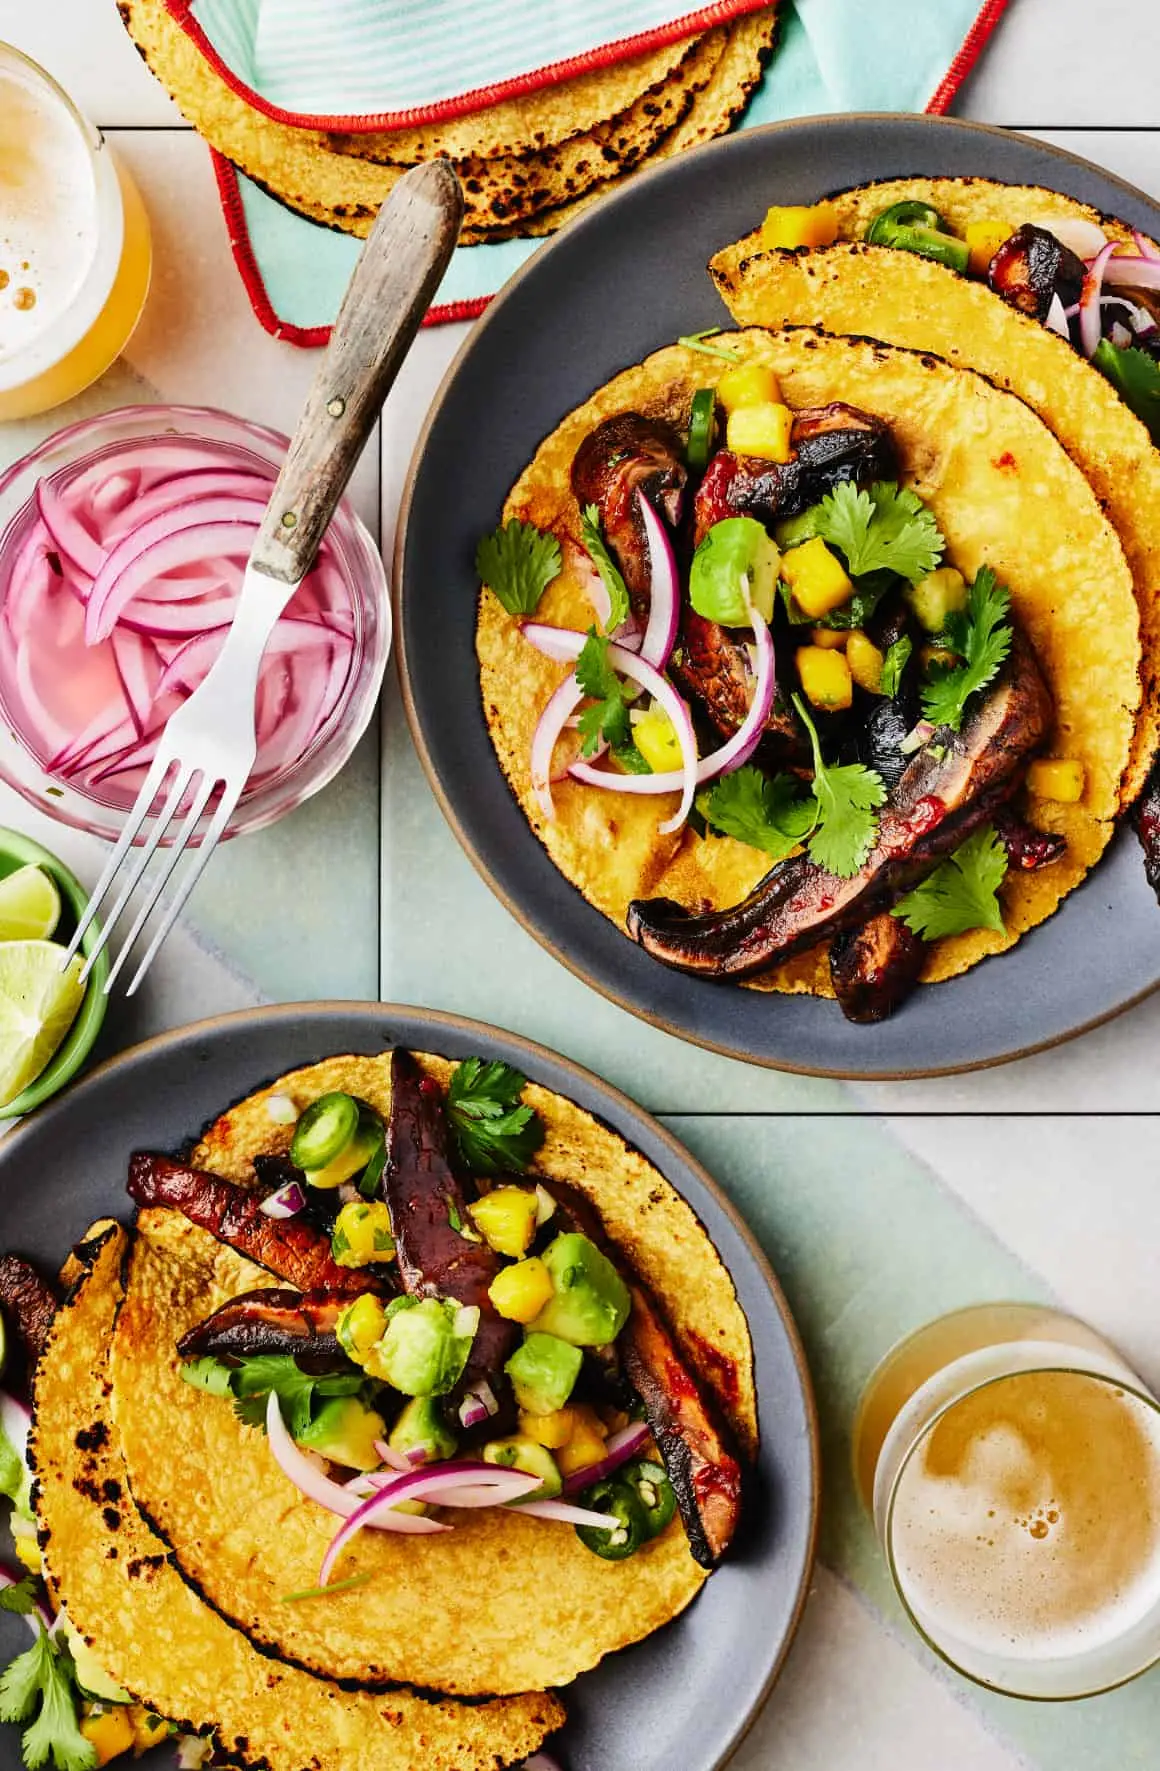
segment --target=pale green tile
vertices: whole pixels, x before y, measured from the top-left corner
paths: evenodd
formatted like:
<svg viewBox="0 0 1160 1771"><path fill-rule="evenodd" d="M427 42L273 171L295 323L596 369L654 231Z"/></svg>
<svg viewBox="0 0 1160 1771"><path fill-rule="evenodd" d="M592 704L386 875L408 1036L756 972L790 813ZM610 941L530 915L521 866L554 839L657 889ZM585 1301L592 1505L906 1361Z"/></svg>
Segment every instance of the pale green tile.
<svg viewBox="0 0 1160 1771"><path fill-rule="evenodd" d="M991 1696L945 1670L922 1648L893 1595L871 1527L855 1496L850 1469L850 1426L863 1383L883 1353L902 1335L939 1314L968 1303L1007 1298L1047 1299L1050 1289L993 1236L932 1173L894 1141L885 1122L841 1116L814 1119L677 1116L665 1121L722 1183L758 1236L783 1284L802 1333L817 1392L823 1440L824 1496L821 1554L962 1697L1043 1771L1116 1771L1155 1766L1160 1719L1160 1675L1154 1673L1107 1697L1069 1705L1039 1705ZM762 1430L776 1434L777 1420L766 1420ZM948 1123L948 1137L962 1130Z"/></svg>
<svg viewBox="0 0 1160 1771"><path fill-rule="evenodd" d="M190 920L273 1001L336 998L378 1000L379 868L379 736L375 721L337 780L278 824L222 845L190 904Z"/></svg>

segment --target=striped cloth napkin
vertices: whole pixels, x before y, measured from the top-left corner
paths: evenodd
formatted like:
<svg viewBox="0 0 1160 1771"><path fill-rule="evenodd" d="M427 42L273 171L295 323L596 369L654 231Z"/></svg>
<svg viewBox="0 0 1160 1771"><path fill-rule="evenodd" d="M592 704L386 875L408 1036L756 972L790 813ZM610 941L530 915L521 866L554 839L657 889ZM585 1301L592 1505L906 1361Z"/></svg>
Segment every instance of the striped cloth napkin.
<svg viewBox="0 0 1160 1771"><path fill-rule="evenodd" d="M715 4L674 5L673 0L635 0L627 10L622 0L522 0L328 0L323 8L314 0L189 0L188 14L223 61L260 100L299 119L324 118L331 124L392 126L473 109L544 82L546 72L556 80L657 47L761 8L768 0L716 0Z"/></svg>
<svg viewBox="0 0 1160 1771"><path fill-rule="evenodd" d="M1007 2L1002 0L911 0L784 0L780 40L771 63L739 126L746 128L793 117L856 110L944 112L975 62ZM361 246L358 241L317 226L286 209L215 154L215 168L235 257L259 321L275 335L302 345L323 344ZM539 245L535 240L512 240L457 250L429 318L435 321L472 317ZM283 13L312 12L310 0L241 0ZM331 0L326 19L341 11L364 12L373 0ZM397 4L410 15L458 5L458 0L428 0L416 11L404 0ZM510 10L538 14L543 0L521 0ZM239 0L197 0L198 17L215 5L236 5ZM573 8L559 0L543 10L564 18ZM615 6L588 3L607 23ZM638 12L664 13L657 0L649 0ZM298 80L309 76L296 61Z"/></svg>

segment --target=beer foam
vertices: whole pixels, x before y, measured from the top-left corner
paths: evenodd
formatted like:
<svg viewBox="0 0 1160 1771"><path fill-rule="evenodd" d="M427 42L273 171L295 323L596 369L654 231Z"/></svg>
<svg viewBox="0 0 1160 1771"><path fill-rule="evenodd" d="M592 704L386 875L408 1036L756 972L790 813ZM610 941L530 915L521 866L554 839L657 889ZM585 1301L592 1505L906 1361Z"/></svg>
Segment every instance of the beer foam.
<svg viewBox="0 0 1160 1771"><path fill-rule="evenodd" d="M0 68L0 363L28 348L68 307L81 286L93 260L97 242L96 189L89 149L79 124L60 100L31 75L11 66Z"/></svg>
<svg viewBox="0 0 1160 1771"><path fill-rule="evenodd" d="M1160 1416L1140 1399L1112 1384L1074 1372L1031 1372L992 1382L949 1409L902 1470L895 1497L890 1540L900 1587L922 1628L949 1652L958 1644L1002 1659L1040 1661L1081 1654L1117 1641L1160 1607Z"/></svg>

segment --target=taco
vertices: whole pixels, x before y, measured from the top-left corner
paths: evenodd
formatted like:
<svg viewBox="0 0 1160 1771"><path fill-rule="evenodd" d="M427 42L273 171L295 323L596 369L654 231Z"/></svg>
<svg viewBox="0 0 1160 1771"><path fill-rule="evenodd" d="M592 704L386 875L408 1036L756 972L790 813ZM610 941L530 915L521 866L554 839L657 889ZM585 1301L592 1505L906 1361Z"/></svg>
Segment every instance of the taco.
<svg viewBox="0 0 1160 1771"><path fill-rule="evenodd" d="M481 542L477 646L484 714L498 759L529 822L566 878L660 961L693 974L773 990L838 995L851 1019L880 1020L921 980L945 980L1009 946L1055 910L1101 856L1113 830L1140 697L1138 615L1122 545L1086 480L1044 424L1014 396L935 356L793 327L696 338L662 350L602 388L544 442L508 497L501 528Z"/></svg>
<svg viewBox="0 0 1160 1771"><path fill-rule="evenodd" d="M1120 535L1135 585L1141 625L1143 693L1140 717L1120 796L1127 805L1140 793L1160 743L1160 454L1153 445L1160 441L1160 249L1130 227L1056 191L984 180L915 177L844 191L811 208L771 209L764 225L718 254L709 266L720 293L739 325L815 324L837 333L867 334L978 370L1025 400L1053 430L1089 481Z"/></svg>
<svg viewBox="0 0 1160 1771"><path fill-rule="evenodd" d="M108 1357L129 1239L119 1225L108 1225L82 1248L78 1281L53 1317L36 1379L31 1459L36 1481L36 1510L48 1589L57 1612L65 1615L72 1654L59 1658L60 1676L100 1692L103 1702L83 1696L79 1751L99 1749L100 1761L166 1735L168 1725L210 1737L198 1764L213 1747L231 1763L287 1771L311 1764L335 1771L409 1771L420 1760L433 1771L495 1771L534 1752L565 1719L559 1701L544 1692L468 1706L398 1688L387 1695L351 1691L259 1654L178 1575L167 1550L129 1495L119 1433L111 1408ZM66 1724L61 1703L54 1721L59 1736Z"/></svg>
<svg viewBox="0 0 1160 1771"><path fill-rule="evenodd" d="M729 1277L694 1214L650 1164L585 1112L503 1067L395 1052L380 1057L340 1057L285 1077L218 1119L187 1164L156 1154L134 1156L129 1190L140 1208L111 1352L112 1407L133 1498L191 1590L279 1665L381 1691L402 1683L473 1699L557 1687L682 1612L730 1545L741 1516L741 1466L757 1443L751 1341ZM316 1589L317 1600L286 1604L285 1594Z"/></svg>

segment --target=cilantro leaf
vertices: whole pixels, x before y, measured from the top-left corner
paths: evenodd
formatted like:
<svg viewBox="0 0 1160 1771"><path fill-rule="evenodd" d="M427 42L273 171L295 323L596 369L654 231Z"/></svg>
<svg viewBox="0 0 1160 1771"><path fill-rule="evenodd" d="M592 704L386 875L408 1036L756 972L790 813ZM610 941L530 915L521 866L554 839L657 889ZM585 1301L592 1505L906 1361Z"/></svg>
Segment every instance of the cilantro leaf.
<svg viewBox="0 0 1160 1771"><path fill-rule="evenodd" d="M611 607L605 630L609 633L615 631L628 617L630 611L628 594L625 582L606 545L601 531L599 509L591 503L581 512L581 532L585 548L591 557L609 597Z"/></svg>
<svg viewBox="0 0 1160 1771"><path fill-rule="evenodd" d="M986 825L967 838L930 876L896 904L892 914L901 918L912 931L927 942L976 929L1005 930L997 895L1008 868L1008 853L992 825Z"/></svg>
<svg viewBox="0 0 1160 1771"><path fill-rule="evenodd" d="M1147 427L1154 442L1160 447L1160 365L1148 352L1137 347L1118 347L1106 338L1100 340L1092 359L1093 364L1112 383L1130 409Z"/></svg>
<svg viewBox="0 0 1160 1771"><path fill-rule="evenodd" d="M193 1387L201 1388L213 1395L220 1397L231 1395L233 1370L210 1354L182 1364L179 1369L180 1377Z"/></svg>
<svg viewBox="0 0 1160 1771"><path fill-rule="evenodd" d="M816 802L816 820L807 844L811 859L825 871L843 879L855 875L872 848L878 834L877 810L887 798L884 780L877 772L861 764L830 767L824 762L816 729L801 697L795 693L792 701L810 736L815 771L813 789Z"/></svg>
<svg viewBox="0 0 1160 1771"><path fill-rule="evenodd" d="M264 1428L268 1398L271 1391L277 1394L288 1431L294 1439L304 1433L311 1423L314 1399L357 1394L364 1381L363 1374L357 1371L323 1375L312 1374L301 1370L291 1355L267 1354L250 1357L230 1373L232 1391L236 1398L235 1411L244 1424Z"/></svg>
<svg viewBox="0 0 1160 1771"><path fill-rule="evenodd" d="M868 490L860 490L851 482L841 483L819 503L778 529L779 543L792 546L818 535L842 553L853 578L887 569L916 583L936 568L945 550L945 541L932 514L915 492L892 481L878 481Z"/></svg>
<svg viewBox="0 0 1160 1771"><path fill-rule="evenodd" d="M903 675L913 651L913 644L909 635L903 635L888 647L884 658L880 681L880 689L883 696L891 698L898 694Z"/></svg>
<svg viewBox="0 0 1160 1771"><path fill-rule="evenodd" d="M513 517L480 540L474 557L477 573L511 615L529 615L534 612L546 587L561 572L562 558L560 544L555 536Z"/></svg>
<svg viewBox="0 0 1160 1771"><path fill-rule="evenodd" d="M27 1575L17 1583L0 1590L0 1610L21 1615L30 1615L35 1608L37 1597L35 1581L31 1575Z"/></svg>
<svg viewBox="0 0 1160 1771"><path fill-rule="evenodd" d="M460 1063L453 1072L447 1096L447 1112L463 1161L476 1173L523 1172L543 1140L545 1130L535 1110L519 1101L527 1081L520 1073L502 1062L470 1058Z"/></svg>
<svg viewBox="0 0 1160 1771"><path fill-rule="evenodd" d="M32 1647L12 1661L0 1679L0 1720L13 1723L28 1720L39 1702L39 1712L22 1735L22 1754L29 1771L37 1771L51 1757L57 1771L89 1771L98 1763L95 1747L81 1735L78 1720L78 1699L71 1659L47 1632L41 1631Z"/></svg>
<svg viewBox="0 0 1160 1771"><path fill-rule="evenodd" d="M579 686L593 703L581 712L578 723L584 756L592 756L605 741L615 748L629 743L632 737L627 703L635 696L635 689L620 679L608 660L609 639L591 630L577 661L576 675Z"/></svg>
<svg viewBox="0 0 1160 1771"><path fill-rule="evenodd" d="M777 861L785 857L812 832L818 810L812 794L803 795L800 781L785 773L768 779L759 768L748 764L720 778L710 789L698 796L697 806L707 824L717 831L764 852Z"/></svg>
<svg viewBox="0 0 1160 1771"><path fill-rule="evenodd" d="M718 337L723 329L719 327L711 327L689 335L681 335L676 342L689 349L733 363L740 361L738 351L723 345L712 345L704 342L708 339Z"/></svg>
<svg viewBox="0 0 1160 1771"><path fill-rule="evenodd" d="M924 714L933 724L959 730L969 698L992 682L1010 651L1013 635L1009 620L1010 596L991 568L984 566L979 570L970 589L967 607L949 615L944 641L965 662L961 665L932 665L921 695Z"/></svg>

